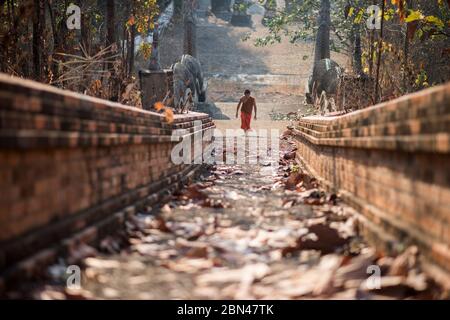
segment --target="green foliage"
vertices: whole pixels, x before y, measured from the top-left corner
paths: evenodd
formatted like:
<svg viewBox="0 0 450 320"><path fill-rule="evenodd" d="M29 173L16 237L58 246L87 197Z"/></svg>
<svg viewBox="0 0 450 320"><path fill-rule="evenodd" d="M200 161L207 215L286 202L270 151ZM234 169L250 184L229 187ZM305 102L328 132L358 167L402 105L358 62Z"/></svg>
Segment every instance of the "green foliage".
<svg viewBox="0 0 450 320"><path fill-rule="evenodd" d="M250 6L250 4L246 2L235 2L233 6L233 10L236 12L241 13L246 13L247 10Z"/></svg>
<svg viewBox="0 0 450 320"><path fill-rule="evenodd" d="M366 23L373 13L368 12L369 6L376 4L381 5L381 1L365 0L333 0L331 4L331 35L330 44L331 50L344 53L356 60L357 54L354 47L356 34L361 41L361 53L362 71L373 77L379 58L378 50L381 50L382 75L380 80L388 96L393 96L427 87L430 83L434 84L449 80L450 36L450 1L440 0L434 1L420 0L412 2L414 6L408 6L407 0L385 0L385 12L378 11L379 17L384 16L384 38L380 40L380 30L371 30L366 27ZM268 10L263 21L268 30L266 35L256 38L246 37L246 41L251 39L256 46L267 46L287 39L293 44L314 40L318 29L318 19L321 0L305 0L301 1L291 1L289 6L283 11L276 11L276 1L267 1L265 6Z"/></svg>
<svg viewBox="0 0 450 320"><path fill-rule="evenodd" d="M291 164L291 165L290 169L292 173L296 173L301 172L301 169L299 165L295 164Z"/></svg>
<svg viewBox="0 0 450 320"><path fill-rule="evenodd" d="M129 20L126 22L127 26L135 26L138 33L146 35L154 28L155 19L159 13L159 9L157 4L157 0L132 0L132 9L133 13Z"/></svg>
<svg viewBox="0 0 450 320"><path fill-rule="evenodd" d="M269 45L281 41L284 37L288 37L291 43L295 43L299 41L310 40L314 37L318 27L317 22L317 18L320 5L320 0L305 0L303 1L295 2L289 10L283 12L277 11L273 16L264 18L265 23L268 29L268 35L255 39L255 45L260 46ZM343 49L348 50L351 44L352 29L355 24L364 27L369 15L366 9L374 2L367 0L336 0L332 2L331 15L332 30L336 36L331 38L331 45L334 50L339 51ZM440 11L439 16L431 15L426 15L419 10L413 10L405 11L404 0L391 0L394 5L387 7L383 17L387 21L398 18L407 23L418 21L422 24L416 31L429 36L436 35L443 35L450 36L447 32L450 22L450 13L448 8L444 1L439 0ZM266 7L274 10L275 1L268 1Z"/></svg>
<svg viewBox="0 0 450 320"><path fill-rule="evenodd" d="M0 1L0 71L22 77L29 78L104 98L116 100L121 96L121 91L134 72L134 37L140 33L145 37L153 27L159 13L158 0L131 0L127 1L85 0L70 1L62 0L41 0L37 1L23 0ZM71 3L81 7L81 30L70 30L66 29L67 8ZM151 45L145 42L139 49L146 58L151 54ZM108 30L113 30L116 43L109 45ZM39 19L35 20L37 3L41 8ZM111 22L107 19L108 12L115 12L111 17ZM80 67L79 59L90 67ZM29 45L35 41L37 46ZM35 23L38 28L33 28Z"/></svg>
<svg viewBox="0 0 450 320"><path fill-rule="evenodd" d="M159 8L157 4L157 0L132 0L132 14L126 23L126 27L130 30L130 27L134 26L136 31L143 36L144 40L146 37L155 27L155 21L159 13ZM151 55L152 47L151 43L143 42L138 49L140 53L145 59L149 59Z"/></svg>

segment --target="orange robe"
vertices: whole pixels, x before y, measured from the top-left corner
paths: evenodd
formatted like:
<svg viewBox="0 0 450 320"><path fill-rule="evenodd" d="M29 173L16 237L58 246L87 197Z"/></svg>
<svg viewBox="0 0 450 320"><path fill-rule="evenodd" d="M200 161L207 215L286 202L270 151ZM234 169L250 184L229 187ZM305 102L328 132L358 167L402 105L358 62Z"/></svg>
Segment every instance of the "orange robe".
<svg viewBox="0 0 450 320"><path fill-rule="evenodd" d="M250 126L251 120L252 115L248 113L244 112L241 112L241 129L242 129L246 131L250 130Z"/></svg>

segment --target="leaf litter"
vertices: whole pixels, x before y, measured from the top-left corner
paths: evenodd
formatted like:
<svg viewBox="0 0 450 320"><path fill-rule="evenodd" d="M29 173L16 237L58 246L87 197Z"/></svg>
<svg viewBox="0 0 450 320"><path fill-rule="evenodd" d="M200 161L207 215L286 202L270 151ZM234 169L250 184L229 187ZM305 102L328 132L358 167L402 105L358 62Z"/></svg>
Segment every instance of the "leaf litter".
<svg viewBox="0 0 450 320"><path fill-rule="evenodd" d="M99 252L85 244L72 248L69 256L57 266L52 266L46 282L30 291L33 298L43 299L306 299L388 299L441 298L442 291L421 269L418 249L411 246L398 256L388 256L370 247L358 233L358 225L355 212L341 201L338 195L328 193L321 189L317 180L299 167L296 161L296 147L288 131L282 135L278 169L269 175L262 165L216 165L203 172L197 180L172 196L171 200L161 208L149 208L128 219L122 234L102 239ZM70 263L83 265L82 289L69 291L63 285L66 277L58 271ZM370 266L379 266L381 278L376 289L370 285Z"/></svg>

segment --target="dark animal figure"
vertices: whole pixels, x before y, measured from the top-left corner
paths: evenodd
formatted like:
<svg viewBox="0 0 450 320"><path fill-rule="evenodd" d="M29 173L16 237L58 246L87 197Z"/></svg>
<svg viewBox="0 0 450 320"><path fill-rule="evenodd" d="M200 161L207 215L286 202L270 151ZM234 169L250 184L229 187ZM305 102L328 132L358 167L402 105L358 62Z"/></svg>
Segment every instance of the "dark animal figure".
<svg viewBox="0 0 450 320"><path fill-rule="evenodd" d="M195 58L189 55L183 55L181 62L189 71L192 75L194 79L193 79L196 91L196 96L198 97L198 101L201 102L205 102L206 98L206 89L204 85L204 79L203 75L202 68L199 61Z"/></svg>

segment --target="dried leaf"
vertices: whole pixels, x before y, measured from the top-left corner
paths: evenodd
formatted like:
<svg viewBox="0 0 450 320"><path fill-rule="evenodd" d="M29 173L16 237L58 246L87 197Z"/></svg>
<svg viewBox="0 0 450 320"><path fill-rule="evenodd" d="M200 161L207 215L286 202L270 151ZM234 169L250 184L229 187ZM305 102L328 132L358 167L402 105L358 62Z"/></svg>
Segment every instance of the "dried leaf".
<svg viewBox="0 0 450 320"><path fill-rule="evenodd" d="M152 228L159 230L166 233L170 233L173 231L167 226L166 222L163 217L159 216L155 217L151 225Z"/></svg>
<svg viewBox="0 0 450 320"><path fill-rule="evenodd" d="M376 254L375 250L371 249L361 255L351 259L349 263L339 269L336 274L336 277L344 281L359 279L363 280L368 277L367 271L367 267L374 264L376 258Z"/></svg>
<svg viewBox="0 0 450 320"><path fill-rule="evenodd" d="M416 265L417 261L417 257L418 251L417 247L413 246L408 248L405 252L398 256L393 262L391 268L389 272L389 275L396 276L407 276L410 269L411 269Z"/></svg>
<svg viewBox="0 0 450 320"><path fill-rule="evenodd" d="M337 230L328 226L324 224L317 224L309 227L309 232L315 235L314 239L310 237L304 236L299 238L297 244L297 250L317 250L325 254L333 253L337 249L342 246L348 243L348 239L345 239L340 236Z"/></svg>
<svg viewBox="0 0 450 320"><path fill-rule="evenodd" d="M166 120L169 124L174 122L174 113L172 109L170 108L166 108L165 111L165 118Z"/></svg>
<svg viewBox="0 0 450 320"><path fill-rule="evenodd" d="M69 288L65 288L65 293L68 299L73 300L90 300L94 298L93 294L90 292L86 290L79 288L81 289Z"/></svg>
<svg viewBox="0 0 450 320"><path fill-rule="evenodd" d="M135 85L134 81L133 83L131 83L127 85L125 90L122 96L122 100L130 100L130 96L131 92Z"/></svg>
<svg viewBox="0 0 450 320"><path fill-rule="evenodd" d="M164 109L165 107L163 103L161 102L157 102L154 104L154 108L156 111L160 111Z"/></svg>
<svg viewBox="0 0 450 320"><path fill-rule="evenodd" d="M208 198L207 194L201 191L199 185L190 185L183 194L183 196L187 197L188 199L199 200L204 200Z"/></svg>
<svg viewBox="0 0 450 320"><path fill-rule="evenodd" d="M284 157L285 160L291 160L295 159L296 155L296 152L295 151L292 151L285 153L283 157Z"/></svg>
<svg viewBox="0 0 450 320"><path fill-rule="evenodd" d="M400 299L404 298L410 295L413 295L417 293L415 289L408 284L405 277L395 276L391 276L387 277L381 277L380 282L380 288L367 288L367 282L363 282L362 288L377 295L386 296L392 297Z"/></svg>
<svg viewBox="0 0 450 320"><path fill-rule="evenodd" d="M240 269L235 269L215 270L209 273L202 275L197 278L196 282L201 285L206 285L212 283L221 283L236 282L240 282L251 277L252 281L260 279L267 275L270 271L270 268L266 264L260 263L256 264L248 265Z"/></svg>
<svg viewBox="0 0 450 320"><path fill-rule="evenodd" d="M107 260L95 258L88 258L84 260L84 262L87 267L101 269L115 269L120 267L120 263L116 260Z"/></svg>
<svg viewBox="0 0 450 320"><path fill-rule="evenodd" d="M223 208L230 207L222 201L223 200L217 199L206 198L201 204L203 207L214 208L218 209Z"/></svg>
<svg viewBox="0 0 450 320"><path fill-rule="evenodd" d="M198 259L182 258L175 261L169 261L161 265L173 271L179 272L190 273L195 273L199 271L211 269L214 265L213 261L209 259Z"/></svg>
<svg viewBox="0 0 450 320"><path fill-rule="evenodd" d="M68 263L71 264L76 264L88 257L95 257L98 253L95 248L83 243L81 243L81 244L75 247L70 248L69 250L69 254Z"/></svg>
<svg viewBox="0 0 450 320"><path fill-rule="evenodd" d="M303 180L304 174L297 172L291 172L291 173L285 184L285 188L288 190L295 190L298 183L299 183Z"/></svg>
<svg viewBox="0 0 450 320"><path fill-rule="evenodd" d="M419 23L418 21L412 21L407 24L407 36L408 40L412 40L414 37L416 31L418 27Z"/></svg>

